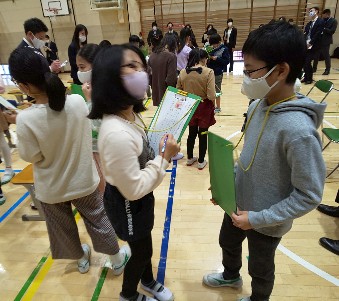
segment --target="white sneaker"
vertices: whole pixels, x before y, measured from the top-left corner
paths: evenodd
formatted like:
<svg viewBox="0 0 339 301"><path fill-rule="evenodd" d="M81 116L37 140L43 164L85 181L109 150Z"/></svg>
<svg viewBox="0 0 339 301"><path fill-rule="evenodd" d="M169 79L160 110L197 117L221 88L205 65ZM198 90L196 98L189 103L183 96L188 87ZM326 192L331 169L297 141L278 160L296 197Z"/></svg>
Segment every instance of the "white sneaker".
<svg viewBox="0 0 339 301"><path fill-rule="evenodd" d="M172 159L172 161L175 160L179 160L183 158L184 157L183 153L179 152L178 153L170 159Z"/></svg>
<svg viewBox="0 0 339 301"><path fill-rule="evenodd" d="M110 256L108 259L105 264L105 267L107 267L113 270L113 274L116 276L118 276L122 274L127 263L131 257L131 250L129 246L127 245L125 245L120 248L119 253L122 260L120 263L114 264L112 262Z"/></svg>
<svg viewBox="0 0 339 301"><path fill-rule="evenodd" d="M0 198L0 205L3 205L6 201L6 197L3 195L1 195Z"/></svg>
<svg viewBox="0 0 339 301"><path fill-rule="evenodd" d="M197 157L194 157L190 159L187 159L186 165L189 166L193 165L198 159Z"/></svg>
<svg viewBox="0 0 339 301"><path fill-rule="evenodd" d="M203 168L207 165L207 161L205 160L201 163L198 162L198 169L200 170L205 169Z"/></svg>
<svg viewBox="0 0 339 301"><path fill-rule="evenodd" d="M15 176L15 172L10 168L6 168L3 176L1 180L1 185L3 185L9 183L11 179Z"/></svg>
<svg viewBox="0 0 339 301"><path fill-rule="evenodd" d="M172 292L167 288L160 283L158 281L152 289L148 287L144 286L141 282L141 288L150 293L158 300L161 301L172 301L174 300L174 296Z"/></svg>
<svg viewBox="0 0 339 301"><path fill-rule="evenodd" d="M157 300L148 296L138 293L138 297L137 297L136 301L157 301ZM120 293L119 300L120 301L129 301L129 299L127 299L122 296L121 295Z"/></svg>
<svg viewBox="0 0 339 301"><path fill-rule="evenodd" d="M84 254L82 258L78 260L78 268L79 272L83 274L88 272L89 271L90 263L90 258L91 250L88 244L82 244L82 248L84 252Z"/></svg>

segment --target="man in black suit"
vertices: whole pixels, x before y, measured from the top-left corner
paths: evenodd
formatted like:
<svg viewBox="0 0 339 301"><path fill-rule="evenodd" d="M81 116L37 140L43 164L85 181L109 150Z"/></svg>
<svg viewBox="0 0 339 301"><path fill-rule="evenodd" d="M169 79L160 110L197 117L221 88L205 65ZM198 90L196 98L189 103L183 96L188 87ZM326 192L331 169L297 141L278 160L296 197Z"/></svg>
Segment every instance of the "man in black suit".
<svg viewBox="0 0 339 301"><path fill-rule="evenodd" d="M228 26L224 31L223 39L224 43L224 44L227 48L229 52L230 61L229 68L229 72L233 72L233 63L234 63L233 59L233 55L234 49L236 45L237 35L237 30L233 25L233 19L231 18L230 17L227 21L227 26Z"/></svg>
<svg viewBox="0 0 339 301"><path fill-rule="evenodd" d="M337 28L338 23L337 20L331 17L331 13L330 9L325 9L323 12L322 16L324 21L324 27L322 32L321 47L319 55L321 55L322 54L325 60L325 64L326 68L323 74L321 75L329 75L331 67L331 60L329 52L330 46L333 42L333 35L335 32ZM316 71L318 62L319 56L314 60L313 67L314 72Z"/></svg>
<svg viewBox="0 0 339 301"><path fill-rule="evenodd" d="M153 45L152 44L152 39L158 40L159 44L163 37L162 31L157 27L157 23L156 22L152 22L152 30L149 31L147 39L148 45L149 46Z"/></svg>
<svg viewBox="0 0 339 301"><path fill-rule="evenodd" d="M25 36L21 42L17 47L18 48L28 47L28 46L36 48L39 52L41 52L41 48L45 46L45 37L48 30L47 26L39 19L37 18L32 18L25 21L24 24ZM50 68L51 72L57 73L60 72L60 62L59 60L55 60L50 64Z"/></svg>
<svg viewBox="0 0 339 301"><path fill-rule="evenodd" d="M336 240L325 237L321 237L323 238L320 238L319 243L325 248L333 253L337 255L339 255L339 239ZM321 204L320 204L317 209L321 212L329 216L336 217L334 218L339 218L339 206L332 206ZM339 204L339 190L338 190L335 202Z"/></svg>
<svg viewBox="0 0 339 301"><path fill-rule="evenodd" d="M45 44L44 49L46 53L46 57L50 65L53 61L58 59L58 49L55 42L51 41L48 35L46 35L45 40Z"/></svg>
<svg viewBox="0 0 339 301"><path fill-rule="evenodd" d="M317 57L320 50L321 44L321 35L323 28L324 20L318 17L319 9L318 7L313 7L309 10L309 14L311 21L306 25L304 33L306 40L308 50L306 56L304 66L304 73L305 71L304 79L301 81L307 84L311 84L313 81L313 69L311 63L313 59Z"/></svg>

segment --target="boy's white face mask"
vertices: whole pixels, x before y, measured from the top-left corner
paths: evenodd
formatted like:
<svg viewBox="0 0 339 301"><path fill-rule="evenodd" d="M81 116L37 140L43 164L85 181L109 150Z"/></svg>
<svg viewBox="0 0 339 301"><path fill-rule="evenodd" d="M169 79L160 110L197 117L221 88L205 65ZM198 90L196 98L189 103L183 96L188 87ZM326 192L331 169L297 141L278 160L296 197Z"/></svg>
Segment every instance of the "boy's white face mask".
<svg viewBox="0 0 339 301"><path fill-rule="evenodd" d="M241 91L244 94L250 99L261 99L265 97L270 91L271 89L277 85L279 81L278 80L271 86L269 86L266 80L267 77L275 70L276 66L275 66L267 72L265 76L255 79L250 78L246 75L244 75Z"/></svg>

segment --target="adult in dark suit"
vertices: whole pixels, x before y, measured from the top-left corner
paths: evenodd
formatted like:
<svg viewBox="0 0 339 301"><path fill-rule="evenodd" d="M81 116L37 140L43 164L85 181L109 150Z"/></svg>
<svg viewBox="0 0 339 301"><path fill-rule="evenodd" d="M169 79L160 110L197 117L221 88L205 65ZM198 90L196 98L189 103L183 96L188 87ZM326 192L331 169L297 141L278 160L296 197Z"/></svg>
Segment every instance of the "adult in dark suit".
<svg viewBox="0 0 339 301"><path fill-rule="evenodd" d="M333 253L337 255L339 255L339 239L336 240L324 237L320 238L319 243L325 248ZM321 204L320 204L317 209L321 212L329 216L336 217L334 218L339 218L339 206L332 206ZM339 204L339 190L338 190L335 202Z"/></svg>
<svg viewBox="0 0 339 301"><path fill-rule="evenodd" d="M17 48L21 48L28 47L28 46L33 47L39 51L40 52L41 52L41 48L44 47L45 43L45 37L48 30L47 26L39 19L37 18L32 18L25 21L24 24L25 36L17 47ZM55 60L50 64L50 68L51 72L57 73L60 72L60 64L59 60Z"/></svg>
<svg viewBox="0 0 339 301"><path fill-rule="evenodd" d="M73 83L78 85L82 85L82 84L79 80L77 75L78 69L76 62L76 56L81 47L82 47L87 44L87 40L88 32L87 27L81 24L77 24L75 28L73 36L72 41L68 48L68 53L69 61L71 68L71 76L73 80Z"/></svg>
<svg viewBox="0 0 339 301"><path fill-rule="evenodd" d="M234 49L236 45L237 35L237 30L233 25L233 19L231 18L230 17L227 21L227 26L228 26L224 31L223 39L224 43L224 44L227 48L229 52L230 59L229 70L227 71L232 72L233 72L233 55Z"/></svg>
<svg viewBox="0 0 339 301"><path fill-rule="evenodd" d="M152 39L158 40L159 44L163 37L162 31L157 27L157 23L156 22L152 22L152 30L149 31L147 39L148 45L150 48L152 44Z"/></svg>
<svg viewBox="0 0 339 301"><path fill-rule="evenodd" d="M165 33L165 35L174 35L176 39L179 39L179 35L178 34L173 28L173 24L172 22L168 22L167 26L168 32Z"/></svg>
<svg viewBox="0 0 339 301"><path fill-rule="evenodd" d="M321 75L329 75L331 67L331 60L329 52L330 46L333 42L333 35L335 32L337 28L338 23L337 20L331 17L331 13L330 9L325 9L323 12L322 16L324 21L324 27L322 32L321 47L320 52L318 57L314 59L313 68L314 73L317 69L317 68L319 57L322 54L325 60L325 65L326 67L324 73Z"/></svg>
<svg viewBox="0 0 339 301"><path fill-rule="evenodd" d="M304 79L301 81L307 84L311 84L313 81L313 69L311 63L313 59L317 57L321 47L321 39L322 35L321 34L323 30L324 24L324 20L318 17L319 11L319 7L312 7L309 11L309 16L312 20L306 25L304 33L308 49L307 52L304 65L304 73L305 71Z"/></svg>
<svg viewBox="0 0 339 301"><path fill-rule="evenodd" d="M51 41L49 36L47 34L45 38L45 43L44 50L46 51L46 55L47 61L48 61L50 65L53 61L58 59L58 49L55 42Z"/></svg>

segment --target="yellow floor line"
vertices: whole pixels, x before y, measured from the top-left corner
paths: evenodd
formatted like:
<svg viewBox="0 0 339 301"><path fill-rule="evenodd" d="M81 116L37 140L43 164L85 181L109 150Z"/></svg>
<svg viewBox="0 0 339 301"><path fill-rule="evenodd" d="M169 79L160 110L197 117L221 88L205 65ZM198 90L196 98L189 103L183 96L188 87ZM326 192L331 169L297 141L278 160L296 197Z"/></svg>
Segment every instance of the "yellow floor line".
<svg viewBox="0 0 339 301"><path fill-rule="evenodd" d="M22 301L31 301L34 296L42 283L44 279L51 267L53 262L54 261L50 255L49 255L45 263L37 275L25 294L22 299ZM81 217L79 213L76 213L75 218L77 224L80 219Z"/></svg>

